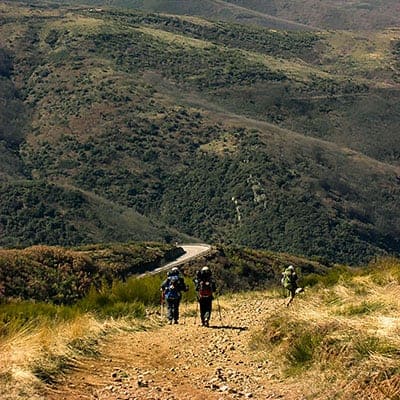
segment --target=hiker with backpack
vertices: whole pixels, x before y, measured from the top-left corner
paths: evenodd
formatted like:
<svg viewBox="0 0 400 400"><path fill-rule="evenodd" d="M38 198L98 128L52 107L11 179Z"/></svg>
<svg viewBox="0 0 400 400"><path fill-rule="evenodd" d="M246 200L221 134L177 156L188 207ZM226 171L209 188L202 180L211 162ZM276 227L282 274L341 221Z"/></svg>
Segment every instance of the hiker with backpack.
<svg viewBox="0 0 400 400"><path fill-rule="evenodd" d="M197 292L197 296L200 307L200 313L201 321L202 325L208 327L212 309L213 294L216 289L216 285L209 268L206 266L199 271L198 271L194 280L195 288Z"/></svg>
<svg viewBox="0 0 400 400"><path fill-rule="evenodd" d="M303 290L303 289L298 287L297 283L298 277L293 265L289 265L283 272L282 275L281 282L283 286L289 293L290 297L288 303L285 305L289 306L293 300L296 294Z"/></svg>
<svg viewBox="0 0 400 400"><path fill-rule="evenodd" d="M182 276L180 276L180 272L178 268L174 267L167 275L167 277L164 281L161 286L162 294L162 298L165 299L167 306L167 317L170 325L173 323L178 324L179 318L179 307L182 296L183 291L188 291L188 286L186 285Z"/></svg>

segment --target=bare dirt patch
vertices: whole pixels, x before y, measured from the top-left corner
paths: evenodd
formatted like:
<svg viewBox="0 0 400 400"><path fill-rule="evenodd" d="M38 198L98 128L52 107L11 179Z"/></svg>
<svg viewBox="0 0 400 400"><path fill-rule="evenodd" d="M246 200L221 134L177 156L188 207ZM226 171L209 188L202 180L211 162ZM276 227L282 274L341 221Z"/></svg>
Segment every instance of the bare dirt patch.
<svg viewBox="0 0 400 400"><path fill-rule="evenodd" d="M151 315L153 327L147 330L126 332L119 332L108 339L100 348L101 357L83 359L74 371L64 376L63 381L52 387L45 394L45 398L51 400L61 399L76 400L80 399L137 400L172 400L237 399L254 398L258 399L289 398L301 398L289 396L285 390L273 383L271 367L263 355L249 350L249 341L254 331L262 327L263 321L275 307L283 307L282 300L267 298L265 294L259 293L250 296L236 296L232 298L214 301L213 317L209 328L202 327L198 317L194 317L195 304L181 304L181 319L179 325L167 325L160 315Z"/></svg>

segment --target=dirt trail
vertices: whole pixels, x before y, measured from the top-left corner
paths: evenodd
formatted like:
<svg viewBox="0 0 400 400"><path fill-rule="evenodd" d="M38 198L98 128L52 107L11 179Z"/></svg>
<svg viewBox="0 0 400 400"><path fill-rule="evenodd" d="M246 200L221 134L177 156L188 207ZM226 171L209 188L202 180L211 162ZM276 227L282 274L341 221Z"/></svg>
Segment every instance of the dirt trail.
<svg viewBox="0 0 400 400"><path fill-rule="evenodd" d="M301 399L294 393L289 394L284 386L280 386L272 379L273 369L264 356L249 350L249 342L254 332L262 328L264 320L274 308L283 306L282 300L267 298L266 294L254 293L215 301L210 328L199 326L199 318L193 316L196 310L196 304L181 304L181 319L179 325L167 325L165 319L158 315L149 316L149 323L154 326L149 330L122 332L112 336L100 347L101 357L84 359L75 371L65 376L64 380L45 395L46 399L55 400L66 399L70 400L85 399L165 400L244 399L248 398L261 399ZM221 309L221 318L217 310Z"/></svg>

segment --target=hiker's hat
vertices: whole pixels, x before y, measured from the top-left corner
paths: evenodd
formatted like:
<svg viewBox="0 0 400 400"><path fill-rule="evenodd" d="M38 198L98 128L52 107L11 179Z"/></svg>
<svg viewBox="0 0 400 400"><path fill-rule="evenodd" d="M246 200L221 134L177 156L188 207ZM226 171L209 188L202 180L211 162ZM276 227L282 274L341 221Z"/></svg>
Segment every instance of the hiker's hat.
<svg viewBox="0 0 400 400"><path fill-rule="evenodd" d="M179 269L177 267L173 267L171 270L171 274L174 275L179 274Z"/></svg>
<svg viewBox="0 0 400 400"><path fill-rule="evenodd" d="M209 271L209 267L205 266L200 270L203 272L208 272Z"/></svg>
<svg viewBox="0 0 400 400"><path fill-rule="evenodd" d="M294 271L294 266L293 265L289 265L287 269L290 270Z"/></svg>

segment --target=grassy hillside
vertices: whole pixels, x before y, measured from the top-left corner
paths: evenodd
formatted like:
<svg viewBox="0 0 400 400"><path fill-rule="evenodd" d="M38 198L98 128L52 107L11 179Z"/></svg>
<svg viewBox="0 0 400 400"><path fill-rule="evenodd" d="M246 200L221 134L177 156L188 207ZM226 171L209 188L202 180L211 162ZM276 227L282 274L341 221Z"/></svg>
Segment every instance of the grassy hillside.
<svg viewBox="0 0 400 400"><path fill-rule="evenodd" d="M261 373L269 378L268 392L288 391L316 399L333 398L382 399L397 398L399 370L398 338L399 322L399 259L383 258L361 268L339 267L329 268L317 262L289 255L235 247L218 248L204 260L193 260L184 267L189 276L185 280L190 286L194 271L206 262L214 272L220 287L223 282L232 286L223 288L224 295L218 295L226 325L206 332L208 338L220 333L224 346L234 334L231 351L239 347L246 355L240 354L241 375L265 368ZM35 398L46 388L53 390L61 378L68 379L68 372L88 358L93 370L99 360L108 362L115 371L118 360L113 357L104 357L104 342L117 346L115 333L121 334L149 330L146 334L160 332L165 319L157 316L159 308L159 285L163 276L115 282L111 287L102 286L100 291L90 291L86 297L72 305L54 305L54 297L37 303L16 301L1 301L0 346L4 362L0 366L1 379L0 386L4 397L16 399ZM163 257L168 247L153 243L105 246L99 245L75 249L49 248L37 246L29 249L1 251L0 266L6 261L13 262L15 272L23 272L23 263L32 264L43 285L36 287L35 294L44 294L45 284L54 289L54 282L65 282L64 290L82 288L72 280L54 280L57 273L67 277L71 267L88 272L89 265L99 271L120 272L136 263L135 268ZM305 291L288 307L278 286L279 274L288 263L293 263L300 274ZM191 298L186 298L182 310L182 319L191 318L186 324L164 330L163 342L182 329L187 330L184 335L202 336L201 328L193 329L195 306ZM226 349L212 347L213 360L224 360ZM244 343L237 335L249 325L249 342ZM193 342L187 340L179 344L183 351L188 352ZM0 295L11 288L0 281ZM30 283L37 285L41 282L32 275ZM197 369L204 365L196 357ZM10 269L0 269L1 274L10 273ZM210 358L205 365L209 373ZM234 314L236 324L230 325ZM137 338L129 336L131 344ZM87 279L88 275L80 274L81 278ZM247 319L257 322L246 324ZM151 344L157 346L159 338ZM152 351L155 361L159 357ZM108 369L103 374L111 375Z"/></svg>
<svg viewBox="0 0 400 400"><path fill-rule="evenodd" d="M27 121L27 111L25 106L15 87L14 82L10 79L13 65L11 53L0 47L0 145L1 149L0 168L0 182L10 177L21 177L23 174L23 167L18 156L18 148L24 138L24 128Z"/></svg>
<svg viewBox="0 0 400 400"><path fill-rule="evenodd" d="M112 7L141 10L141 11L181 15L187 15L200 17L216 21L219 20L238 23L248 25L255 25L262 26L273 29L298 30L313 29L311 26L298 22L294 19L288 19L279 17L266 12L260 11L254 8L239 5L232 2L216 0L205 0L201 2L194 0L178 1L180 0L145 0L114 0L107 2L100 0L88 0L84 2L77 0L70 0L68 4L83 4L101 7ZM58 3L63 3L59 0Z"/></svg>
<svg viewBox="0 0 400 400"><path fill-rule="evenodd" d="M368 269L354 273L346 272L340 275L339 281L332 285L319 284L306 299L299 300L298 306L284 311L277 312L265 321L265 325L253 338L253 350L263 351L269 363L278 379L285 379L287 385L291 385L301 392L307 392L311 398L319 398L396 399L399 395L399 374L400 362L398 350L398 335L399 323L398 319L399 265L397 260L388 259L377 262Z"/></svg>
<svg viewBox="0 0 400 400"><path fill-rule="evenodd" d="M180 235L166 226L207 241L236 244L328 258L332 261L358 263L377 254L399 252L398 161L398 33L394 30L365 35L335 32L287 32L209 21L193 18L122 11L37 6L3 5L0 46L12 55L12 80L26 108L27 127L18 148L18 155L37 205L41 196L45 198L40 210L24 208L25 182L16 195L15 214L3 197L3 244L57 243L73 244L112 240L150 239L173 240ZM49 215L55 216L55 234L50 233ZM156 223L147 222L135 213L142 214ZM27 231L20 227L30 220ZM70 195L78 201L64 201ZM38 189L43 184L50 189Z"/></svg>
<svg viewBox="0 0 400 400"><path fill-rule="evenodd" d="M361 30L380 29L399 25L399 16L397 12L398 3L394 0L370 1L359 1L345 2L338 0L330 0L321 2L313 0L296 0L288 2L277 0L270 1L254 0L228 0L225 2L230 3L253 10L294 21L308 25L326 29L353 30Z"/></svg>
<svg viewBox="0 0 400 400"><path fill-rule="evenodd" d="M313 0L296 0L292 1L272 0L268 1L260 0L206 0L202 1L190 0L183 1L175 0L116 0L109 1L99 0L88 0L84 2L80 0L71 0L68 4L88 4L100 6L109 6L138 9L146 11L185 15L201 16L208 19L229 21L242 24L263 26L274 29L293 30L327 29L342 30L378 30L399 25L398 6L397 0L367 1L359 1L345 2L338 0L319 1Z"/></svg>

